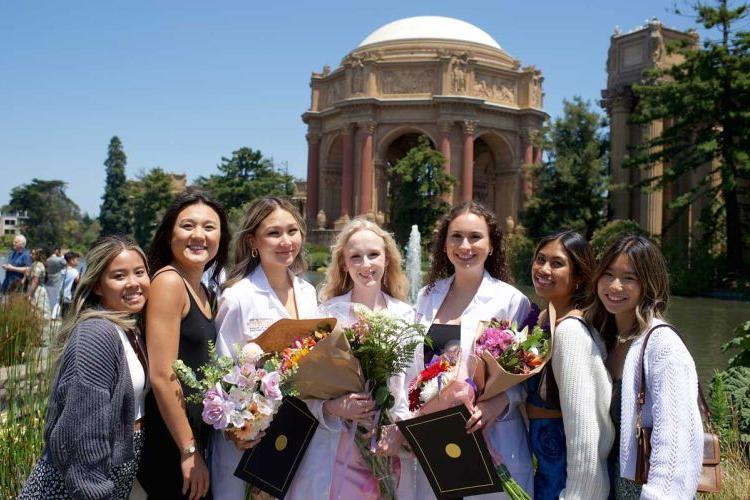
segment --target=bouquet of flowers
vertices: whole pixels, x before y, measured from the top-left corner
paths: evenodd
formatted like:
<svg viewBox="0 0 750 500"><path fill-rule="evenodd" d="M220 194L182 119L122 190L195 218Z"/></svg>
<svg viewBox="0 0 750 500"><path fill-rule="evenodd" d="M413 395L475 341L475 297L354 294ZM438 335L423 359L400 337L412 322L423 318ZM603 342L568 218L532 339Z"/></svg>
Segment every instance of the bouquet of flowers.
<svg viewBox="0 0 750 500"><path fill-rule="evenodd" d="M520 328L516 323L506 319L496 319L480 322L474 344L474 351L470 361L473 368L473 377L480 392L479 401L487 400L522 382L540 371L552 354L553 333L544 330L536 324L539 309L535 306Z"/></svg>
<svg viewBox="0 0 750 500"><path fill-rule="evenodd" d="M299 370L300 363L305 357L309 355L315 346L321 341L328 337L330 331L323 329L316 329L311 335L296 339L293 344L267 359L263 368L269 372L275 372L279 374L279 384L281 391L284 396L300 396L299 391L295 385L294 380Z"/></svg>
<svg viewBox="0 0 750 500"><path fill-rule="evenodd" d="M269 426L280 405L283 396L280 385L281 373L277 371L270 371L256 366L265 354L256 343L248 343L243 348L236 347L236 357L228 356L218 356L214 344L210 342L209 350L210 361L197 369L202 376L201 380L182 360L176 360L173 365L173 369L182 384L195 391L185 398L189 402L202 404L202 420L215 429L233 433L240 439L253 440L258 434Z"/></svg>
<svg viewBox="0 0 750 500"><path fill-rule="evenodd" d="M457 377L458 373L458 362L460 358L460 353L446 353L438 357L435 357L419 374L410 384L408 392L409 410L413 412L420 410L428 403L440 395L443 389L447 388Z"/></svg>

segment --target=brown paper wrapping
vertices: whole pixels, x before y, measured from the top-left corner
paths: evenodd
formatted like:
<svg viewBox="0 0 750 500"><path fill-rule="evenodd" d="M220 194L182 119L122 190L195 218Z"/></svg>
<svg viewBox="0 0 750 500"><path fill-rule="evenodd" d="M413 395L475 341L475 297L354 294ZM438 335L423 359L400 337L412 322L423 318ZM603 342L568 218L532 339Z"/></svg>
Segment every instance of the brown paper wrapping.
<svg viewBox="0 0 750 500"><path fill-rule="evenodd" d="M300 360L297 372L293 382L299 393L299 397L303 399L316 399L329 400L350 393L364 391L364 379L358 359L354 355L342 329L337 329L327 337L316 344L309 354Z"/></svg>
<svg viewBox="0 0 750 500"><path fill-rule="evenodd" d="M480 357L472 352L467 363L469 372L477 386L479 394L477 401L485 401L500 394L510 388L539 373L552 356L553 349L556 315L554 307L550 304L548 310L551 332L549 349L543 360L542 364L526 374L512 374L505 371L491 354L485 351ZM480 321L472 345L472 349L484 329L489 325L490 321Z"/></svg>
<svg viewBox="0 0 750 500"><path fill-rule="evenodd" d="M335 318L296 319L280 319L267 328L262 334L252 341L258 345L266 353L271 353L283 351L287 347L291 346L295 340L312 335L316 330L321 329L329 331L333 330L337 322Z"/></svg>

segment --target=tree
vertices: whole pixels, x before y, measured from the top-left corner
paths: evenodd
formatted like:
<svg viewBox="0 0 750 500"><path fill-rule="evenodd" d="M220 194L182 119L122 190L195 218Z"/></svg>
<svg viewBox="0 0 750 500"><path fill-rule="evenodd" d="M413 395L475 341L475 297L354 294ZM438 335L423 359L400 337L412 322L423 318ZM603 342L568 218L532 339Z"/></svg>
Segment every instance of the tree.
<svg viewBox="0 0 750 500"><path fill-rule="evenodd" d="M629 166L647 168L660 161L663 166L663 173L642 181L641 185L659 189L678 181L684 176L710 165L710 173L670 205L676 219L692 204L700 200L710 200L707 229L725 228L725 244L729 269L738 273L742 271L748 217L746 199L750 175L750 54L750 32L740 30L750 13L747 3L731 9L726 0L720 0L712 6L701 3L695 5L696 19L704 28L716 34L717 38L704 40L702 48L691 40L667 47L668 53L678 54L684 61L667 68L659 68L649 71L645 83L632 87L638 102L632 120L643 125L662 119L665 125L661 135L645 142L633 151Z"/></svg>
<svg viewBox="0 0 750 500"><path fill-rule="evenodd" d="M450 192L451 187L455 184L455 179L445 172L444 165L445 159L441 153L433 149L425 136L420 136L417 145L408 151L406 155L394 165L388 168L390 182L391 208L391 226L398 241L402 244L406 244L413 224L419 224L422 234L430 234L435 224L451 207L444 199L444 195Z"/></svg>
<svg viewBox="0 0 750 500"><path fill-rule="evenodd" d="M113 136L109 144L107 158L104 163L106 171L105 189L100 210L99 221L101 225L101 231L103 235L119 234L131 234L129 206L127 196L125 166L127 161L120 138Z"/></svg>
<svg viewBox="0 0 750 500"><path fill-rule="evenodd" d="M238 208L255 198L272 195L283 196L291 196L294 188L294 177L275 168L272 159L264 158L261 151L243 147L232 153L232 158L222 157L221 162L217 167L221 174L206 177L200 177L196 180L195 185L205 190L214 198L223 204L226 209Z"/></svg>
<svg viewBox="0 0 750 500"><path fill-rule="evenodd" d="M81 220L79 207L67 197L65 191L66 183L60 180L42 180L34 178L30 183L16 187L11 190L9 208L13 211L26 212L28 216L23 225L22 229L31 246L35 247L40 246L50 248L68 244L71 234L67 230L75 223Z"/></svg>
<svg viewBox="0 0 750 500"><path fill-rule="evenodd" d="M572 229L580 232L589 238L606 218L607 157L607 141L602 131L604 120L598 113L592 110L589 103L576 96L572 101L565 100L563 116L556 119L549 130L542 137L543 146L547 153L548 161L534 168L535 190L520 218L532 238L545 236L564 229Z"/></svg>
<svg viewBox="0 0 750 500"><path fill-rule="evenodd" d="M146 173L140 173L138 180L131 183L129 199L132 196L132 209L133 217L132 224L134 236L139 245L145 248L149 245L155 230L164 212L174 199L174 194L172 190L172 179L170 175L157 166Z"/></svg>

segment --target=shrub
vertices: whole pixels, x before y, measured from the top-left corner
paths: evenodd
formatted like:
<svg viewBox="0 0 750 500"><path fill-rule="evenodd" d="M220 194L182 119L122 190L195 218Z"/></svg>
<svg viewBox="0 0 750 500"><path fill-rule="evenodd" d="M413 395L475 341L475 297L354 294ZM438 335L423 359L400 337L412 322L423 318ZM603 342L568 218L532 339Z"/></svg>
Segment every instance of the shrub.
<svg viewBox="0 0 750 500"><path fill-rule="evenodd" d="M0 298L0 367L23 363L33 348L41 345L44 325L44 320L25 296L21 294L12 294Z"/></svg>
<svg viewBox="0 0 750 500"><path fill-rule="evenodd" d="M632 220L613 220L598 229L594 231L590 243L597 259L600 259L606 250L616 239L625 234L634 234L638 235L649 236L647 232L636 222Z"/></svg>
<svg viewBox="0 0 750 500"><path fill-rule="evenodd" d="M527 285L531 285L530 270L535 246L532 240L523 234L518 233L509 234L506 240L506 257L509 270L516 284Z"/></svg>

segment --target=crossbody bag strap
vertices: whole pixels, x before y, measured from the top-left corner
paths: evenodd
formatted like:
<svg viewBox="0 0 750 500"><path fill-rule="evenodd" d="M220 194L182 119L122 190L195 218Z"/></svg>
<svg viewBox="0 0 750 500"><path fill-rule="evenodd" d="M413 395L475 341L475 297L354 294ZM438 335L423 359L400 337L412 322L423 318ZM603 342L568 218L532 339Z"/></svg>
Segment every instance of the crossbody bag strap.
<svg viewBox="0 0 750 500"><path fill-rule="evenodd" d="M684 340L681 335L672 325L664 323L653 327L645 335L641 349L640 356L640 365L639 386L637 402L637 426L640 426L642 410L642 407L645 403L645 394L646 388L644 360L647 343L652 333L657 329L665 327L671 329L685 345ZM713 432L710 410L703 392L700 380L698 380L698 402L704 416L704 421L710 432Z"/></svg>

